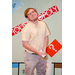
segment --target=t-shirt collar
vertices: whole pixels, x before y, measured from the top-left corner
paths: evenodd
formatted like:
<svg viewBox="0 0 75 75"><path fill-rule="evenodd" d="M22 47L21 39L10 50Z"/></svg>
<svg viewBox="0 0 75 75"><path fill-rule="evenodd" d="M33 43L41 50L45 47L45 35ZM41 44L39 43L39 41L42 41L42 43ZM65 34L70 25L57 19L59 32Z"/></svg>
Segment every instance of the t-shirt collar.
<svg viewBox="0 0 75 75"><path fill-rule="evenodd" d="M30 21L28 22L36 27L35 24ZM39 21L38 20L38 29L40 25Z"/></svg>

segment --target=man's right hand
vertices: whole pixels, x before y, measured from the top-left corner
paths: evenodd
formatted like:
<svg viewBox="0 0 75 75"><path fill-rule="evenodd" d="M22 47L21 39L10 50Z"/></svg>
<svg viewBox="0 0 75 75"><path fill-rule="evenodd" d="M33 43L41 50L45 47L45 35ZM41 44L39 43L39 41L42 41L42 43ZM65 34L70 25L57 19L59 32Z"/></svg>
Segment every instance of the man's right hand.
<svg viewBox="0 0 75 75"><path fill-rule="evenodd" d="M38 51L37 54L42 57L43 53L44 52Z"/></svg>

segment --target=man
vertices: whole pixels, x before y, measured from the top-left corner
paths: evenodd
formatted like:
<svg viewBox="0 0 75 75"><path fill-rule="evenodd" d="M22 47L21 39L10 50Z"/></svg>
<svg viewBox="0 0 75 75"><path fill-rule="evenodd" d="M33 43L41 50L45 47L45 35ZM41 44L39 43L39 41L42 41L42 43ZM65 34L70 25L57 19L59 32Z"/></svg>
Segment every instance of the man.
<svg viewBox="0 0 75 75"><path fill-rule="evenodd" d="M31 8L27 8L29 9L26 9L24 13L25 17L29 20L29 22L22 30L22 42L24 49L25 47L24 55L25 69L25 75L33 75L33 73L36 66L37 75L45 75L46 71L46 60L42 59L41 60L42 55L46 55L46 49L48 41L48 35L50 35L50 33L48 29L46 24L44 22L40 21L38 21L38 14L36 10L37 9ZM43 52L40 51L41 49L42 51Z"/></svg>

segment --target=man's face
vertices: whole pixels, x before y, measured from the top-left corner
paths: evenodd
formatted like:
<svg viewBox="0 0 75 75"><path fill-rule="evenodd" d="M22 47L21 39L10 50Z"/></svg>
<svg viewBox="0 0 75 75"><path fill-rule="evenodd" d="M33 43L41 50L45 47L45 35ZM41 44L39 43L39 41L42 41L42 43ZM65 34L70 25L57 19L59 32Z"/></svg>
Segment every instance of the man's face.
<svg viewBox="0 0 75 75"><path fill-rule="evenodd" d="M26 18L31 21L36 21L38 17L38 14L32 9L30 9L27 14L28 17Z"/></svg>

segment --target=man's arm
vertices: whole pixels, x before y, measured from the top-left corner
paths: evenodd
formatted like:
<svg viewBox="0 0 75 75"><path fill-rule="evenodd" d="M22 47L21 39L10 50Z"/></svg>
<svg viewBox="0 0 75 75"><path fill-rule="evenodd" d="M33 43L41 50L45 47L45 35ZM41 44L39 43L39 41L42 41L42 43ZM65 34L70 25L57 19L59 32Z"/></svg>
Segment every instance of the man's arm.
<svg viewBox="0 0 75 75"><path fill-rule="evenodd" d="M43 55L46 55L46 49L48 42L48 36L46 36L44 40L44 44L43 51Z"/></svg>
<svg viewBox="0 0 75 75"><path fill-rule="evenodd" d="M39 55L40 56L42 56L42 52L39 51L34 48L30 45L29 45L28 41L22 41L22 43L23 47Z"/></svg>

